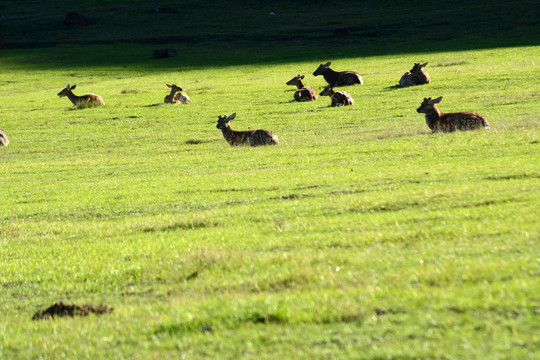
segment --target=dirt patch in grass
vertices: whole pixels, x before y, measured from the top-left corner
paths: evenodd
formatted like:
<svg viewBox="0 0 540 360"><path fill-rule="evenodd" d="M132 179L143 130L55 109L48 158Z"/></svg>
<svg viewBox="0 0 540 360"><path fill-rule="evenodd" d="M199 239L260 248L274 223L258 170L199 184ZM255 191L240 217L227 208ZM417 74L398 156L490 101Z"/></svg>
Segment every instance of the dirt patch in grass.
<svg viewBox="0 0 540 360"><path fill-rule="evenodd" d="M54 304L46 309L42 311L38 311L33 315L32 320L43 320L58 317L63 317L67 316L71 317L78 316L86 316L91 313L100 314L109 313L113 311L113 308L105 305L97 305L89 304L85 305L65 304L63 302L59 302Z"/></svg>

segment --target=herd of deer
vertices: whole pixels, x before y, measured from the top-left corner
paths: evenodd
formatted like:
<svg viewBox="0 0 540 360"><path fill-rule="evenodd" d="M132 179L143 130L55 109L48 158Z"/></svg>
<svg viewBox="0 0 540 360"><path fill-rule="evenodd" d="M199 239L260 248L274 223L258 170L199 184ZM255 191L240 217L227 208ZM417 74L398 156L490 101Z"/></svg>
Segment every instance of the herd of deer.
<svg viewBox="0 0 540 360"><path fill-rule="evenodd" d="M417 113L425 113L426 123L433 132L452 132L458 130L464 131L491 127L488 122L481 114L468 112L442 113L435 105L441 102L442 97L434 99L425 97ZM359 84L364 84L361 75L353 71L336 72L330 68L331 62L321 64L312 75L317 76L322 75L328 84L319 95L331 97L331 107L353 105L354 101L350 94L344 91L334 91L335 87ZM234 131L229 122L235 118L236 113L229 116L218 116L217 128L221 130L226 140L231 146L244 145L256 146L265 145L279 145L278 137L270 131L261 129L246 131ZM426 84L432 82L424 68L427 64L415 63L412 69L401 77L398 86L405 87ZM74 106L87 105L105 105L102 97L95 94L89 94L77 97L72 91L77 85L70 86L69 84L57 96L62 97L67 96ZM294 86L298 89L294 94L294 101L315 101L319 97L314 89L303 84L304 75L299 74L285 84ZM171 90L164 100L165 103L176 104L186 104L192 102L179 86L166 84ZM0 128L0 146L6 146L10 143L6 133Z"/></svg>

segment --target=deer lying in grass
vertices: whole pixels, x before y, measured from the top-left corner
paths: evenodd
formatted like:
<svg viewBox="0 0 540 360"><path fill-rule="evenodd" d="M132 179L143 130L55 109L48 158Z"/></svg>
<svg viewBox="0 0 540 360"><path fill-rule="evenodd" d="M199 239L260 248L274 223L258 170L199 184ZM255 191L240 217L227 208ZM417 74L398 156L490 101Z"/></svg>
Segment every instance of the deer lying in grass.
<svg viewBox="0 0 540 360"><path fill-rule="evenodd" d="M184 90L175 84L171 85L167 84L166 83L167 87L171 88L171 93L164 97L164 103L179 104L179 103L184 104L188 104L186 103L192 102L188 95L181 92Z"/></svg>
<svg viewBox="0 0 540 360"><path fill-rule="evenodd" d="M104 105L104 102L101 96L94 94L89 94L81 96L77 96L71 91L76 88L76 85L71 86L68 84L62 91L58 93L58 96L61 97L67 96L69 100L73 103L74 106L82 106L80 105L91 106Z"/></svg>
<svg viewBox="0 0 540 360"><path fill-rule="evenodd" d="M294 93L294 99L297 101L310 101L317 100L318 96L315 90L311 87L305 87L302 81L304 79L304 75L299 74L285 84L289 85L296 86L298 90Z"/></svg>
<svg viewBox="0 0 540 360"><path fill-rule="evenodd" d="M335 92L334 89L336 86L336 81L332 84L325 87L323 91L319 92L321 96L330 96L331 100L331 107L340 106L344 106L353 105L354 101L351 95L347 92L341 91Z"/></svg>
<svg viewBox="0 0 540 360"><path fill-rule="evenodd" d="M313 74L315 76L322 75L329 85L330 84L337 83L337 86L342 86L358 84L363 84L363 80L361 76L357 73L353 71L347 71L337 72L331 69L330 68L331 62L327 62L326 64L321 64Z"/></svg>
<svg viewBox="0 0 540 360"><path fill-rule="evenodd" d="M425 98L421 105L417 110L418 113L425 113L426 122L429 128L434 132L452 132L458 130L464 131L485 128L491 128L488 122L482 115L475 113L467 112L447 113L443 113L437 108L436 104L442 102L442 96L436 99Z"/></svg>
<svg viewBox="0 0 540 360"><path fill-rule="evenodd" d="M426 84L431 82L430 78L424 68L428 63L427 62L423 64L417 63L414 64L413 68L402 76L398 84L403 87L419 85Z"/></svg>
<svg viewBox="0 0 540 360"><path fill-rule="evenodd" d="M279 145L278 137L270 131L259 129L260 130L238 131L233 130L229 122L234 119L237 113L234 113L228 117L226 116L218 116L218 121L217 128L221 130L225 139L231 146L246 145L254 146L267 145Z"/></svg>
<svg viewBox="0 0 540 360"><path fill-rule="evenodd" d="M8 146L9 144L9 140L6 133L1 129L0 130L0 146Z"/></svg>

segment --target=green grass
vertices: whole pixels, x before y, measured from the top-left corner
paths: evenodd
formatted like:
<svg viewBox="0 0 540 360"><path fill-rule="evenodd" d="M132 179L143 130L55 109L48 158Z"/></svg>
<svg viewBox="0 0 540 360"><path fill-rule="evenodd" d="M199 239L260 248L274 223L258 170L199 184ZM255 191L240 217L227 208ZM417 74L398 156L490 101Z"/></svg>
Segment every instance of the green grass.
<svg viewBox="0 0 540 360"><path fill-rule="evenodd" d="M204 44L181 42L162 45L178 48L181 57L161 60L149 59L154 44L89 44L2 50L0 61L0 124L12 142L0 152L0 358L161 358L444 359L534 359L540 355L539 216L539 46L509 46L516 31L507 32L497 48L486 39L480 48L455 47L471 33L436 43L432 49L424 49L410 38L405 52L390 50L396 34L381 39L383 52L373 43L362 56L348 39L330 57L331 39L313 40L268 40L264 49L245 39ZM366 85L345 88L355 99L354 107L330 108L327 96L310 103L292 103L294 89L284 83L298 73L306 74L305 84L322 90L324 80L311 74L320 62L332 61L335 69L360 71ZM432 135L416 108L426 96L443 96L442 112L473 111L486 115L492 130ZM230 147L216 127L218 115L238 114L232 125L237 130L263 128L273 131L281 139L279 147ZM79 304L106 304L115 310L110 314L32 322L32 315L58 301ZM68 99L55 96L68 83L77 85L75 94L97 93L104 98L106 106L75 109ZM392 87L417 61L426 62L432 84L408 88ZM187 105L165 105L166 83L178 83L194 101ZM396 11L373 13L383 22L404 15ZM328 28L338 26L328 19Z"/></svg>

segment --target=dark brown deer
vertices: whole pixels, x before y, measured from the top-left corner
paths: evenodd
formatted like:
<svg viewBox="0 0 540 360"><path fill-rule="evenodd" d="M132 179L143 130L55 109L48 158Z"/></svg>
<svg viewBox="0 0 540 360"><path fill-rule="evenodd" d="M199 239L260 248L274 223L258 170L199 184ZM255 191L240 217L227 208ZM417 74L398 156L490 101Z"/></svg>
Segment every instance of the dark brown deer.
<svg viewBox="0 0 540 360"><path fill-rule="evenodd" d="M321 64L313 74L315 76L322 75L329 85L330 84L337 83L337 86L344 86L358 84L363 84L363 80L360 74L353 71L347 71L337 72L331 69L330 68L331 62L327 62L326 64Z"/></svg>
<svg viewBox="0 0 540 360"><path fill-rule="evenodd" d="M234 113L228 117L226 116L218 116L218 121L217 128L221 130L225 139L231 146L246 145L254 146L269 145L279 145L278 137L276 135L269 131L261 129L257 130L241 131L237 131L233 130L229 122L234 119L237 113Z"/></svg>
<svg viewBox="0 0 540 360"><path fill-rule="evenodd" d="M457 130L465 131L484 128L488 129L490 126L487 120L482 115L475 113L467 112L447 113L443 113L437 108L436 104L442 102L442 96L436 99L425 98L421 105L417 110L418 113L425 113L426 122L429 128L434 132L453 132Z"/></svg>
<svg viewBox="0 0 540 360"><path fill-rule="evenodd" d="M9 144L9 140L6 133L1 129L0 130L0 146L8 146Z"/></svg>
<svg viewBox="0 0 540 360"><path fill-rule="evenodd" d="M430 78L424 68L428 64L427 62L423 64L417 63L414 64L413 68L402 76L398 84L403 87L419 85L426 84L431 82Z"/></svg>
<svg viewBox="0 0 540 360"><path fill-rule="evenodd" d="M332 84L325 87L323 91L319 92L321 96L330 96L331 100L331 107L340 106L344 106L353 105L354 101L351 95L347 92L341 91L335 92L334 89L336 86L336 81Z"/></svg>
<svg viewBox="0 0 540 360"><path fill-rule="evenodd" d="M74 106L83 105L93 106L96 105L104 105L104 102L101 96L94 94L89 94L81 96L77 96L71 91L76 88L76 85L71 86L68 84L62 91L57 94L60 98L61 97L67 96L70 101L72 102Z"/></svg>
<svg viewBox="0 0 540 360"><path fill-rule="evenodd" d="M166 84L167 87L171 88L171 90L170 94L166 95L164 99L164 103L179 104L179 103L184 104L188 104L186 103L192 102L188 95L181 92L184 90L175 84L172 85Z"/></svg>
<svg viewBox="0 0 540 360"><path fill-rule="evenodd" d="M305 87L302 81L304 79L304 75L299 74L285 84L289 85L296 86L298 90L294 93L294 99L297 101L310 101L317 100L318 96L315 90L311 87Z"/></svg>

